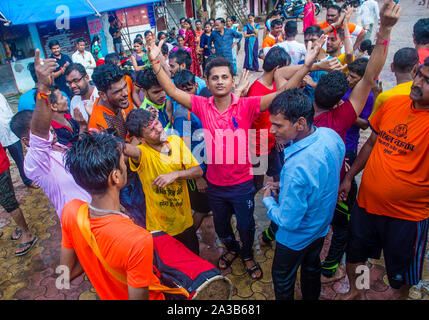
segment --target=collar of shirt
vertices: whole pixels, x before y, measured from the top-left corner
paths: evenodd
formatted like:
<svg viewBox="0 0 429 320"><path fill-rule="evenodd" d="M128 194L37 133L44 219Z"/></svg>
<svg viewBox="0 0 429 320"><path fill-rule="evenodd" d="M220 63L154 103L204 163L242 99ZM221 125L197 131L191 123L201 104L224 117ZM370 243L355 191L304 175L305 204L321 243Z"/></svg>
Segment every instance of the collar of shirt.
<svg viewBox="0 0 429 320"><path fill-rule="evenodd" d="M291 145L284 150L285 160L301 150L307 147L312 144L316 141L319 134L317 127L313 126L315 130L313 133L295 143L291 143Z"/></svg>
<svg viewBox="0 0 429 320"><path fill-rule="evenodd" d="M235 95L232 93L231 92L232 98L232 100L230 106L227 107L222 113L229 109L231 107L238 104L239 100L239 98ZM209 105L210 107L215 109L218 110L214 102L214 96L212 96L208 99Z"/></svg>

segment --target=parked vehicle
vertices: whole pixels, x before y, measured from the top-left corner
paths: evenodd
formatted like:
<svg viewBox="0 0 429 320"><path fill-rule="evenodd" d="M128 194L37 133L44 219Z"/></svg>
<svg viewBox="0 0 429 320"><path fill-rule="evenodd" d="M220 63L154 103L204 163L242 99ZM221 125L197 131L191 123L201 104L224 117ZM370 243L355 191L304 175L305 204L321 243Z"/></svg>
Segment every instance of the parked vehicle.
<svg viewBox="0 0 429 320"><path fill-rule="evenodd" d="M277 10L280 10L282 13L282 18L286 20L295 19L303 19L303 15L305 4L306 3L302 0L286 0L282 5L281 3L277 6ZM317 16L320 12L320 6L316 1L315 3L315 8L316 6L315 15Z"/></svg>

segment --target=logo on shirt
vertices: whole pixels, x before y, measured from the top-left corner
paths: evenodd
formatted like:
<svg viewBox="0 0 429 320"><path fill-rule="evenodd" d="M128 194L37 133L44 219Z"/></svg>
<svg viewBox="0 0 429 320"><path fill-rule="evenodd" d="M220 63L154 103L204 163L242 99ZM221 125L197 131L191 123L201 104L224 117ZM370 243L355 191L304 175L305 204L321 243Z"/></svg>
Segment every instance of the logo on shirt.
<svg viewBox="0 0 429 320"><path fill-rule="evenodd" d="M404 138L407 139L407 135L408 127L406 124L398 124L400 125L396 125L394 129L389 130L389 134L390 133L400 138Z"/></svg>

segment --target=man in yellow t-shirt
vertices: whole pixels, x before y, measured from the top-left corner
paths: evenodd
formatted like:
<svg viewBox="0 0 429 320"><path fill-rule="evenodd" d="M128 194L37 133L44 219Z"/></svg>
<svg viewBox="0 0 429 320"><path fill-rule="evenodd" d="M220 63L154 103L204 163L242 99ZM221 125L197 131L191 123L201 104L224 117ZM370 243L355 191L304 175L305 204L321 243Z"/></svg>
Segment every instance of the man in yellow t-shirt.
<svg viewBox="0 0 429 320"><path fill-rule="evenodd" d="M393 96L404 95L409 95L411 91L411 87L413 83L413 79L419 65L419 56L417 50L413 48L409 47L400 49L395 53L391 67L391 71L395 74L397 85L393 88L384 92L380 93L376 99L374 105L373 110L369 118L370 121L383 104L386 101Z"/></svg>
<svg viewBox="0 0 429 320"><path fill-rule="evenodd" d="M124 152L129 157L130 169L137 172L141 181L146 198L146 228L150 231L161 230L181 241L186 247L195 253L199 255L199 245L196 231L193 227L193 221L187 184L186 180L201 177L203 172L199 164L181 138L175 135L167 136L160 121L154 114L144 108L131 111L126 120L126 126L132 139L132 144L127 144Z"/></svg>

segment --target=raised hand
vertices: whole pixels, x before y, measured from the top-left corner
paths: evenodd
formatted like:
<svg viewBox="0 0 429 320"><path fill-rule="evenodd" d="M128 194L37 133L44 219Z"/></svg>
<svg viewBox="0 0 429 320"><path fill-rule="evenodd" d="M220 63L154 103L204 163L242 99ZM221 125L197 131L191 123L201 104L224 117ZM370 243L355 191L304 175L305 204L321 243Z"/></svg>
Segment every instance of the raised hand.
<svg viewBox="0 0 429 320"><path fill-rule="evenodd" d="M387 0L384 4L380 11L380 28L392 28L397 22L400 16L401 9L400 5L396 3L392 0Z"/></svg>
<svg viewBox="0 0 429 320"><path fill-rule="evenodd" d="M244 68L240 78L239 82L235 89L235 94L238 97L242 96L242 95L247 93L247 90L250 84L249 75L249 70L245 69Z"/></svg>
<svg viewBox="0 0 429 320"><path fill-rule="evenodd" d="M347 5L346 11L345 9L343 24L348 24L350 21L351 17L353 13L353 7L349 5L348 7Z"/></svg>
<svg viewBox="0 0 429 320"><path fill-rule="evenodd" d="M40 50L36 48L34 60L34 65L39 87L43 91L48 91L51 86L53 82L53 72L58 66L56 59L50 58L52 59L44 59L44 60L40 58Z"/></svg>
<svg viewBox="0 0 429 320"><path fill-rule="evenodd" d="M318 55L326 39L326 35L322 35L319 39L315 41L313 46L312 40L311 42L310 40L307 45L307 51L304 62L304 65L310 68Z"/></svg>
<svg viewBox="0 0 429 320"><path fill-rule="evenodd" d="M147 46L149 60L151 63L156 60L161 53L161 48L165 41L164 39L159 42L158 46L156 45L155 40L152 36L152 39L151 37Z"/></svg>

